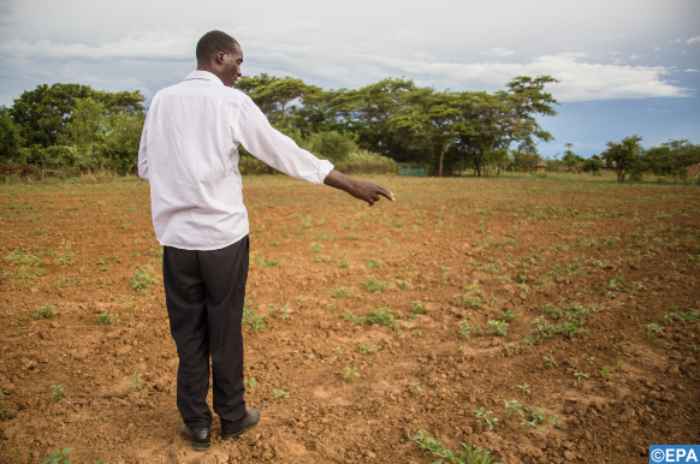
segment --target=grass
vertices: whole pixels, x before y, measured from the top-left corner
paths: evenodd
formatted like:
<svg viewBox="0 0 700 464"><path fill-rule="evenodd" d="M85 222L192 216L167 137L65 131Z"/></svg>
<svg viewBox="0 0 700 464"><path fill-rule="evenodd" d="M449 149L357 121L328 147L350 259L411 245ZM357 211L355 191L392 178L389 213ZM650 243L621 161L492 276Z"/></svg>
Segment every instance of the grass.
<svg viewBox="0 0 700 464"><path fill-rule="evenodd" d="M420 449L432 455L436 460L432 461L433 464L499 464L488 450L464 443L461 443L459 451L454 451L446 447L437 439L426 432L421 430L414 435L412 439Z"/></svg>

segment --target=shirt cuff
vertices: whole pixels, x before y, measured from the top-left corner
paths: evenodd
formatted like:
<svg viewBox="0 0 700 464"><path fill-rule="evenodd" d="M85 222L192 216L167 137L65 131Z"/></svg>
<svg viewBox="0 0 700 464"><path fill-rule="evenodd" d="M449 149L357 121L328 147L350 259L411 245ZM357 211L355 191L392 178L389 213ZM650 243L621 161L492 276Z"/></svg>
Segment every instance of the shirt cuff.
<svg viewBox="0 0 700 464"><path fill-rule="evenodd" d="M318 176L314 183L322 184L330 172L334 169L334 165L330 161L326 160L320 160L319 167L317 172Z"/></svg>

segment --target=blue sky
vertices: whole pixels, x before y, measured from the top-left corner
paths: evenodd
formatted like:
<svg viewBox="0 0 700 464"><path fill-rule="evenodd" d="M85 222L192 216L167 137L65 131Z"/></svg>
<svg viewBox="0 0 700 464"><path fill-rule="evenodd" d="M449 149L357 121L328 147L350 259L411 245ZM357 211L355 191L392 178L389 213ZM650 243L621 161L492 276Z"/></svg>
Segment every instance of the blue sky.
<svg viewBox="0 0 700 464"><path fill-rule="evenodd" d="M700 144L700 2L695 0L649 0L583 1L555 0L426 1L357 0L353 2L310 0L295 2L260 0L254 2L201 0L197 2L174 0L166 1L0 0L0 105L11 105L15 97L41 83L80 82L105 90L141 90L148 99L155 91L184 77L194 66L194 44L203 33L214 28L229 32L242 43L245 55L244 72L294 76L327 88L356 87L388 77L404 77L438 89L496 91L516 75L551 74L561 81L549 89L560 102L557 116L541 119L542 125L553 133L555 141L538 146L544 156L560 154L566 142L574 143L574 150L586 156L601 151L607 142L638 133L647 146L682 137Z"/></svg>

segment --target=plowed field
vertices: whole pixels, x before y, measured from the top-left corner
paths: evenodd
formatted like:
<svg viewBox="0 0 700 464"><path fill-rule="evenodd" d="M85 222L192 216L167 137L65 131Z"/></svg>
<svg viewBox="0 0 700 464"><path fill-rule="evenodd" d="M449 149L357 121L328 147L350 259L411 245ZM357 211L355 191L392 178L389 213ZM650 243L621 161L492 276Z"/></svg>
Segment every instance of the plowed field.
<svg viewBox="0 0 700 464"><path fill-rule="evenodd" d="M161 275L162 252L152 232L147 183L132 179L0 186L0 463L39 463L66 448L72 463L429 463L439 458L430 452L461 451L463 443L490 451L495 463L646 463L649 443L700 443L700 188L662 185L618 185L581 176L578 180L528 177L492 179L373 178L394 191L397 202L382 201L371 208L338 191L277 176L245 177L245 196L251 219L251 263L245 317L247 402L262 409L262 422L236 442L214 442L208 453L194 453L177 433L180 420L175 404L176 351L169 332Z"/></svg>

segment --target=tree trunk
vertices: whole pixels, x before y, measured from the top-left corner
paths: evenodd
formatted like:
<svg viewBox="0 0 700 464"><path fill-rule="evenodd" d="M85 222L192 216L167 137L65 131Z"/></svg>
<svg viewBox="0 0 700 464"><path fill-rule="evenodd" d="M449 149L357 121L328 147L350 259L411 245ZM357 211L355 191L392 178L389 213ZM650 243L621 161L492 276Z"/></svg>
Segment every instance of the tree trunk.
<svg viewBox="0 0 700 464"><path fill-rule="evenodd" d="M617 181L620 183L624 183L625 179L625 171L623 170L618 170L617 173Z"/></svg>
<svg viewBox="0 0 700 464"><path fill-rule="evenodd" d="M440 148L439 158L438 173L438 177L442 177L443 175L443 170L444 158L446 151L446 147L445 147L441 149Z"/></svg>

